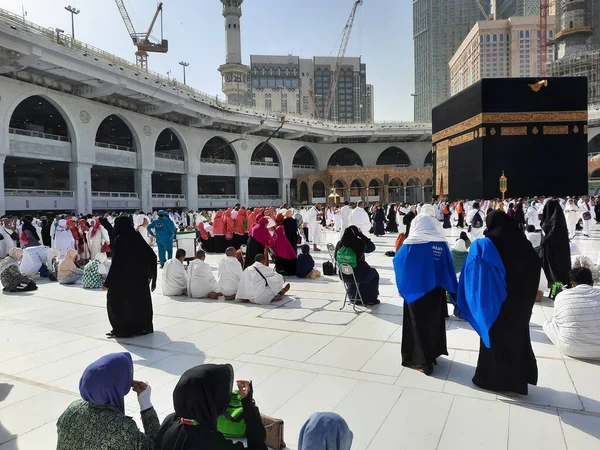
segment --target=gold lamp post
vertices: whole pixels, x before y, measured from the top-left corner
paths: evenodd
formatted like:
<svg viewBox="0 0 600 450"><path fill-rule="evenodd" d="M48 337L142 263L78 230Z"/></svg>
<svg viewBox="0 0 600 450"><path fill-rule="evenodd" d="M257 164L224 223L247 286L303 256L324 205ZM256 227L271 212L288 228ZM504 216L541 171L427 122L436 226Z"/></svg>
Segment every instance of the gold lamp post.
<svg viewBox="0 0 600 450"><path fill-rule="evenodd" d="M504 171L502 171L502 175L499 180L499 189L502 194L502 200L506 199L505 198L505 194L507 190L507 178L504 173Z"/></svg>
<svg viewBox="0 0 600 450"><path fill-rule="evenodd" d="M328 197L329 202L327 202L331 205L338 205L340 202L340 197L338 193L337 195L336 189L337 188L333 187L331 188L331 192Z"/></svg>

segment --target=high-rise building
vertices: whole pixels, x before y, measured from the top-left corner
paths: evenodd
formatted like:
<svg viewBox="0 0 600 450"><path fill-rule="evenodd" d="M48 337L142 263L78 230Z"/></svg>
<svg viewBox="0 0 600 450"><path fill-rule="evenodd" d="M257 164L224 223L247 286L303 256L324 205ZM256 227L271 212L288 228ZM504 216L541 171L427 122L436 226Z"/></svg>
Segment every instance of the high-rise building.
<svg viewBox="0 0 600 450"><path fill-rule="evenodd" d="M483 78L528 77L537 77L541 72L539 53L540 45L539 15L487 21L480 21L476 23L450 61L451 95L454 95ZM548 16L548 41L553 39L554 16ZM551 47L546 47L549 62L553 61L553 51Z"/></svg>
<svg viewBox="0 0 600 450"><path fill-rule="evenodd" d="M413 24L415 95L414 120L419 121L431 121L431 109L450 97L450 76L448 63L477 20L485 19L475 0L413 0ZM482 0L481 3L488 16L491 10L490 0Z"/></svg>
<svg viewBox="0 0 600 450"><path fill-rule="evenodd" d="M222 76L222 91L226 94L228 103L239 104L248 104L248 98L247 96L249 84L249 67L242 63L241 42L241 20L242 13L241 6L244 0L220 0L223 5L223 9L222 14L225 19L226 43L226 59L225 64L221 65L218 69Z"/></svg>
<svg viewBox="0 0 600 450"><path fill-rule="evenodd" d="M496 0L496 19L506 19L517 16L532 16L537 15L539 18L540 4L540 0Z"/></svg>
<svg viewBox="0 0 600 450"><path fill-rule="evenodd" d="M366 123L375 123L374 114L374 86L371 84L366 84L366 99L365 103L366 111Z"/></svg>
<svg viewBox="0 0 600 450"><path fill-rule="evenodd" d="M311 59L302 59L293 55L280 56L264 55L251 55L250 63L252 106L284 114L294 113L309 118L323 118L326 100L329 94L331 81L336 65L336 59L329 57L315 57ZM366 76L366 66L359 57L344 57L328 119L344 123L363 123L369 121L367 114L368 106Z"/></svg>
<svg viewBox="0 0 600 450"><path fill-rule="evenodd" d="M549 67L549 76L584 76L588 78L588 102L595 105L600 104L600 48L597 46L600 42L599 36L600 32L597 28L600 24L598 0L557 0L556 7L556 31L554 41L555 45L556 59Z"/></svg>

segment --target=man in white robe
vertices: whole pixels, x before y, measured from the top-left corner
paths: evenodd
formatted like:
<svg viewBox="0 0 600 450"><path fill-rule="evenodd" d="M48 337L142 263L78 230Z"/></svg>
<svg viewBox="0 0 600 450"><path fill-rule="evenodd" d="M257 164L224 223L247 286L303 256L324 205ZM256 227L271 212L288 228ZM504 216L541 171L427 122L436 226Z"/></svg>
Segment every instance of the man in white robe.
<svg viewBox="0 0 600 450"><path fill-rule="evenodd" d="M352 209L349 205L349 201L344 201L344 205L341 209L340 214L341 212L341 226L340 235L343 235L345 229L349 227L350 225L350 218L352 213Z"/></svg>
<svg viewBox="0 0 600 450"><path fill-rule="evenodd" d="M535 230L541 230L541 225L539 217L540 212L540 206L535 199L531 206L527 209L526 216L527 224L535 227Z"/></svg>
<svg viewBox="0 0 600 450"><path fill-rule="evenodd" d="M13 233L17 236L15 228L13 219L6 218L4 219L0 219L0 235L4 238L0 242L0 259L7 257L8 253L12 248L17 247L17 240L13 239Z"/></svg>
<svg viewBox="0 0 600 450"><path fill-rule="evenodd" d="M593 276L589 269L582 267L571 270L570 277L572 288L564 290L557 295L554 304L553 316L543 324L543 330L560 352L569 357L587 359L600 359L600 289L593 286Z"/></svg>
<svg viewBox="0 0 600 450"><path fill-rule="evenodd" d="M218 272L219 277L218 286L218 290L225 298L225 300L234 300L237 293L241 277L242 277L242 267L236 256L236 251L234 247L230 247L226 249L225 256L219 263Z"/></svg>
<svg viewBox="0 0 600 450"><path fill-rule="evenodd" d="M68 249L75 249L75 243L72 232L67 229L67 221L64 219L60 219L58 223L55 233L54 242L54 246L60 251L61 257L64 257Z"/></svg>
<svg viewBox="0 0 600 450"><path fill-rule="evenodd" d="M573 239L575 237L576 229L577 224L580 218L580 212L579 207L575 204L573 199L569 199L564 209L565 219L566 217L566 222L569 234L569 239Z"/></svg>
<svg viewBox="0 0 600 450"><path fill-rule="evenodd" d="M359 201L357 206L352 212L350 218L350 225L356 226L362 233L366 235L370 231L371 227L371 222L367 213L364 208L364 201Z"/></svg>
<svg viewBox="0 0 600 450"><path fill-rule="evenodd" d="M322 245L322 233L320 219L320 211L321 205L317 204L311 208L309 212L309 241L312 241L314 251L321 251L317 246Z"/></svg>
<svg viewBox="0 0 600 450"><path fill-rule="evenodd" d="M163 295L170 296L186 295L188 284L187 274L183 264L187 253L182 249L178 249L174 258L165 262L162 274L162 287Z"/></svg>
<svg viewBox="0 0 600 450"><path fill-rule="evenodd" d="M199 249L196 253L196 259L191 262L188 267L188 278L187 293L189 297L198 298L205 298L216 299L219 297L217 283L211 269L210 265L205 262L205 252Z"/></svg>
<svg viewBox="0 0 600 450"><path fill-rule="evenodd" d="M466 222L469 227L469 236L472 243L476 240L484 237L485 223L485 217L484 213L480 211L480 206L478 202L473 202L473 209L468 213ZM478 216L476 220L475 218L476 214Z"/></svg>
<svg viewBox="0 0 600 450"><path fill-rule="evenodd" d="M273 301L279 301L282 297L290 288L289 284L284 286L285 282L283 276L264 264L265 258L263 254L256 255L255 263L243 271L236 296L237 300L242 300L261 305L269 304Z"/></svg>

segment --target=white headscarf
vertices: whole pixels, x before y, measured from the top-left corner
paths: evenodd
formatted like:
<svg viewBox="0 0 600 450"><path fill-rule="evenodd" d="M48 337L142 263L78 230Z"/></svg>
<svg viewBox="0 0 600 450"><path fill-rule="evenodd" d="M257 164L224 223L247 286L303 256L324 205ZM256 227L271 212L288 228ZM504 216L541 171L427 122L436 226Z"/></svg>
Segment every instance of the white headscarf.
<svg viewBox="0 0 600 450"><path fill-rule="evenodd" d="M434 218L436 218L436 211L433 205L429 204L426 204L421 207L419 214L423 214L428 215ZM411 227L411 231L412 233L412 229Z"/></svg>
<svg viewBox="0 0 600 450"><path fill-rule="evenodd" d="M427 214L419 213L411 224L409 237L404 241L404 245L409 244L418 244L434 242L447 242L447 240L439 222L433 217Z"/></svg>
<svg viewBox="0 0 600 450"><path fill-rule="evenodd" d="M109 264L107 264L107 254L102 252L97 254L94 258L94 260L99 262L98 269L98 273L102 275L106 275L108 274Z"/></svg>

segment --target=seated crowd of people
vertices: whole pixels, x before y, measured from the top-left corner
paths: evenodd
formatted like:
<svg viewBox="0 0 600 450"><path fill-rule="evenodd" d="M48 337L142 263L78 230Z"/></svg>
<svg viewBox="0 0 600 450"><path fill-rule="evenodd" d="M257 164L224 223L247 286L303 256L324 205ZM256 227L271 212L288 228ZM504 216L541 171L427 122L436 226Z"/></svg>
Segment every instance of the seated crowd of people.
<svg viewBox="0 0 600 450"><path fill-rule="evenodd" d="M244 380L235 381L233 366L226 364L205 364L188 369L180 378L173 392L173 412L166 417L161 425L151 400L151 386L145 382L135 380L131 353L110 353L90 364L82 374L79 384L81 398L71 403L59 418L56 425L58 434L57 450L73 450L99 448L126 450L185 450L206 449L217 450L236 449L267 450L267 444L276 448L283 448L286 444L279 439L275 442L270 441L265 429L265 424L273 424L274 420L261 414L255 402L252 382ZM299 434L298 450L351 450L354 435L342 417L332 412L320 412L312 415L303 426ZM226 414L233 397L241 399L245 429L240 437L244 437L248 443L234 442L225 437L228 431L227 422L231 416ZM136 394L144 430L140 432L135 421L125 412L125 397L131 390Z"/></svg>

